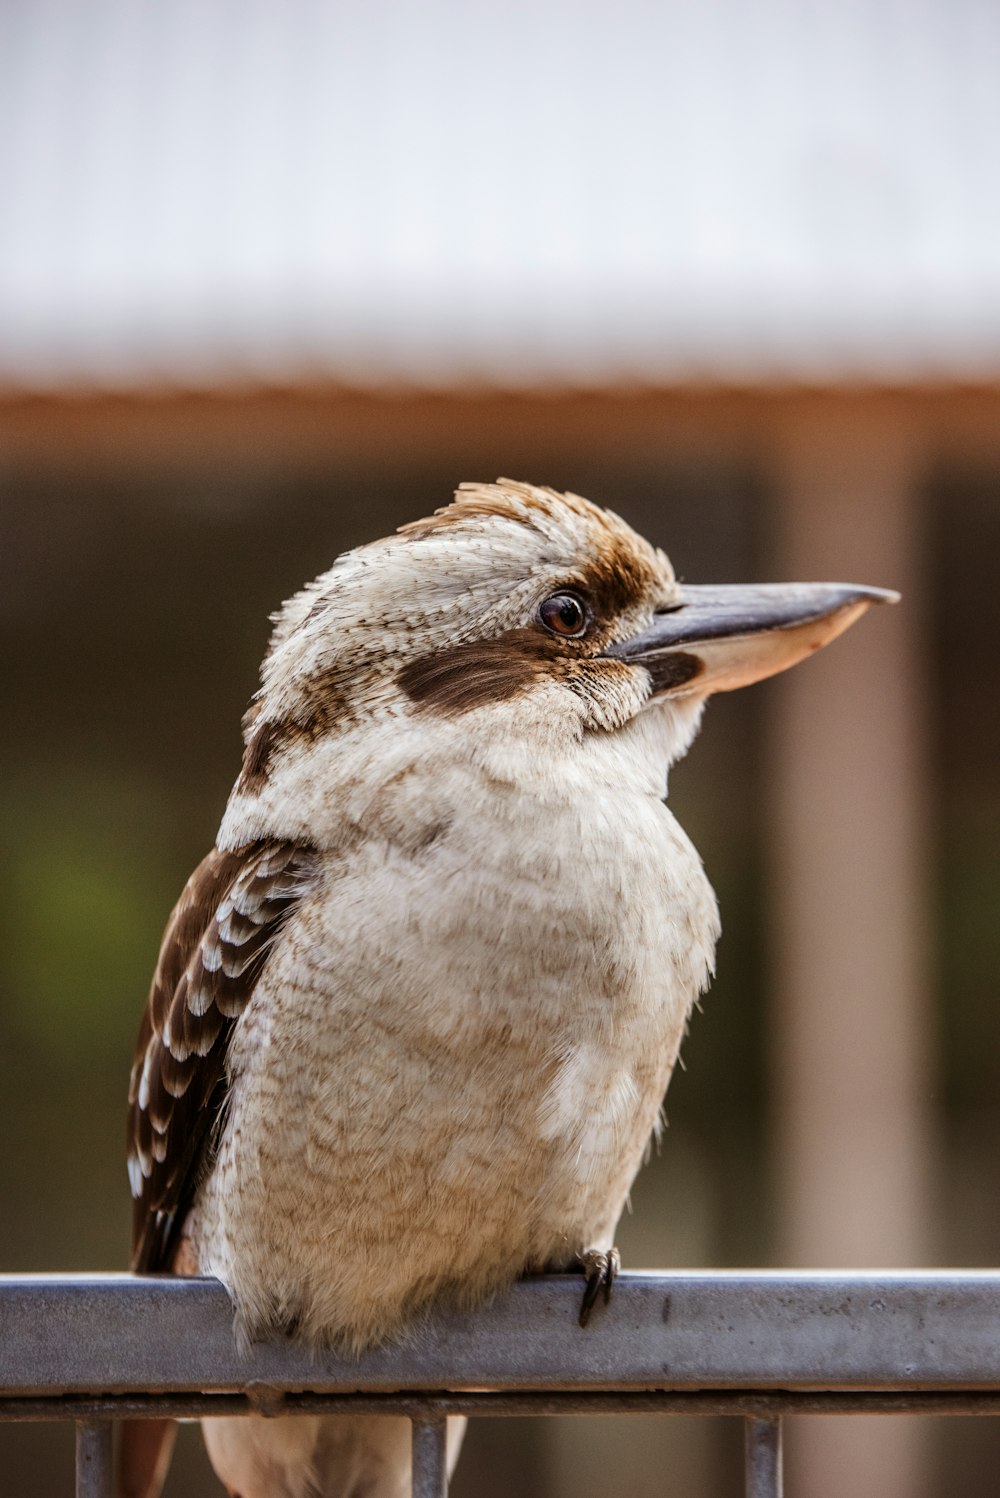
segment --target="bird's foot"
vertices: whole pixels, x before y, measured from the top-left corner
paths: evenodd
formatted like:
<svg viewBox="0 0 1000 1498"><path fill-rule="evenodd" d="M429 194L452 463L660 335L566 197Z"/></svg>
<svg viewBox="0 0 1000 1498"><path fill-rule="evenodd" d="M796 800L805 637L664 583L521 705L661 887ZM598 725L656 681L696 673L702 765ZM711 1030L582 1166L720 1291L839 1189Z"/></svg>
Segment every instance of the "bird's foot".
<svg viewBox="0 0 1000 1498"><path fill-rule="evenodd" d="M592 1249L579 1256L579 1261L586 1277L586 1281L579 1314L579 1323L582 1328L587 1326L594 1305L602 1293L605 1305L610 1301L612 1290L621 1266L620 1252L615 1246L606 1251Z"/></svg>

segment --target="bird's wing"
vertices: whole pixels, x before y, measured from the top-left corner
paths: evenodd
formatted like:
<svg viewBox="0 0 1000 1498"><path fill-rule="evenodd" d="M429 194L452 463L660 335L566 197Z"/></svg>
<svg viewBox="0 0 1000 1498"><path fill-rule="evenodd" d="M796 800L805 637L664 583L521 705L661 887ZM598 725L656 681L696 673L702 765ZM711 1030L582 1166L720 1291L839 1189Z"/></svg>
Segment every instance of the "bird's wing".
<svg viewBox="0 0 1000 1498"><path fill-rule="evenodd" d="M169 1270L184 1219L205 1168L213 1132L227 1099L226 1056L232 1032L248 1004L275 937L301 897L315 886L320 861L314 851L293 842L261 840L234 851L212 850L189 880L168 922L138 1039L129 1092L128 1144L130 1181L134 1200L132 1268L139 1271Z"/></svg>

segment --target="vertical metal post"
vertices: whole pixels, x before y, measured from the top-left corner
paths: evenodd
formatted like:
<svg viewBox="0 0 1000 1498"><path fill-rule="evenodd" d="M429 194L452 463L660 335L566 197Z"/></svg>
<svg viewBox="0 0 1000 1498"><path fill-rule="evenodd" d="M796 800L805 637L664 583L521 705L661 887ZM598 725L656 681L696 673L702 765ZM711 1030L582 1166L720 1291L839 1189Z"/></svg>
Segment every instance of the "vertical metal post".
<svg viewBox="0 0 1000 1498"><path fill-rule="evenodd" d="M76 1425L76 1498L113 1498L113 1472L112 1449L113 1423L109 1420L99 1421L78 1421Z"/></svg>
<svg viewBox="0 0 1000 1498"><path fill-rule="evenodd" d="M782 1433L780 1417L761 1419L749 1418L745 1420L745 1486L746 1498L782 1498L783 1485L782 1468Z"/></svg>
<svg viewBox="0 0 1000 1498"><path fill-rule="evenodd" d="M414 1418L412 1422L412 1498L447 1498L448 1484L446 1442L446 1419L440 1415L426 1419Z"/></svg>

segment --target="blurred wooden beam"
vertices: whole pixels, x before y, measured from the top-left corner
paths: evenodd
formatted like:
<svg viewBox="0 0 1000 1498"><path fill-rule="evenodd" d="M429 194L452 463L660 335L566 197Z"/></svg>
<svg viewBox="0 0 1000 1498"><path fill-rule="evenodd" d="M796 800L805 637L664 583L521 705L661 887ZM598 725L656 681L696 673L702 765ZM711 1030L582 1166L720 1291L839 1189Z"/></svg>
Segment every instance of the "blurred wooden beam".
<svg viewBox="0 0 1000 1498"><path fill-rule="evenodd" d="M328 385L119 393L101 392L34 395L0 389L0 463L45 473L79 469L119 471L137 467L203 471L215 465L255 473L361 464L381 472L420 462L440 462L461 470L465 458L491 453L501 468L515 460L543 464L599 447L652 460L754 459L814 410L818 398L807 390L776 386L705 386L664 389L523 390L363 391ZM828 395L831 408L889 422L903 408L945 458L994 466L1000 457L1000 386L858 388Z"/></svg>

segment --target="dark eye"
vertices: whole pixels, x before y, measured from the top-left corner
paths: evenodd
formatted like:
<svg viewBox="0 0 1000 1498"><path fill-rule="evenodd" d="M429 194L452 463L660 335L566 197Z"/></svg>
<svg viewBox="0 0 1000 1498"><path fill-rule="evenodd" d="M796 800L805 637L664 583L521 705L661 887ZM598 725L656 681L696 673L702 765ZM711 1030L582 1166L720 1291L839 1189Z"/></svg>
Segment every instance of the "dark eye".
<svg viewBox="0 0 1000 1498"><path fill-rule="evenodd" d="M564 637L579 637L585 632L587 625L587 612L584 602L576 595L569 592L559 592L546 599L540 606L539 615L544 625L554 634Z"/></svg>

